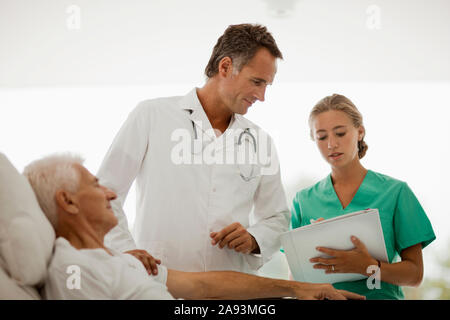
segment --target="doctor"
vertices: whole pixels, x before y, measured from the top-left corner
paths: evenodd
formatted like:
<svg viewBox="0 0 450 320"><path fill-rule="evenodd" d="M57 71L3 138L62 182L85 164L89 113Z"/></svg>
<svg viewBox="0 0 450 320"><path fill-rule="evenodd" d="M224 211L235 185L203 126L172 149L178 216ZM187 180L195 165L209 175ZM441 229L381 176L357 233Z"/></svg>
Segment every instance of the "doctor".
<svg viewBox="0 0 450 320"><path fill-rule="evenodd" d="M143 101L132 111L116 136L98 172L101 183L114 191L119 196L111 203L120 223L104 238L110 247L135 255L156 275L155 265L162 261L167 267L184 271L230 270L253 273L266 262L280 247L279 234L288 230L290 216L281 182L277 155L271 139L253 123L243 117L255 101L264 101L266 87L272 84L276 71L277 59L283 57L272 36L265 27L258 25L243 24L229 26L217 42L205 71L208 80L202 88L195 88L186 95ZM133 240L123 209L123 204L134 179L137 187L137 207ZM249 223L253 208L254 222ZM266 161L254 160L262 158Z"/></svg>

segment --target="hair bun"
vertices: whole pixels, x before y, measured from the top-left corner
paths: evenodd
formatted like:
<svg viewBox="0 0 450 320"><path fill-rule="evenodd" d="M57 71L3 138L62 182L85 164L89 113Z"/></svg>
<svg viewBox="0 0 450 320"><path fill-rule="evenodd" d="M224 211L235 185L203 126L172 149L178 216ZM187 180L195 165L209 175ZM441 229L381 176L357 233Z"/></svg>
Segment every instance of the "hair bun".
<svg viewBox="0 0 450 320"><path fill-rule="evenodd" d="M358 141L358 155L360 159L364 157L368 149L368 146L364 140L363 138L361 141Z"/></svg>

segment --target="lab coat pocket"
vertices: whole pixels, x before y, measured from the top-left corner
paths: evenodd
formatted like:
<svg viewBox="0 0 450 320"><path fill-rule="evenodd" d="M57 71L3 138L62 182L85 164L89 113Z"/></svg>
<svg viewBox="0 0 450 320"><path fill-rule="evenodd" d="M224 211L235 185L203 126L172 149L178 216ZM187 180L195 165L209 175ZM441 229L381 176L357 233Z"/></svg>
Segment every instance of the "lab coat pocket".
<svg viewBox="0 0 450 320"><path fill-rule="evenodd" d="M249 195L253 195L255 193L262 175L260 174L261 170L260 166L256 164L236 164L236 177L239 187L239 191Z"/></svg>

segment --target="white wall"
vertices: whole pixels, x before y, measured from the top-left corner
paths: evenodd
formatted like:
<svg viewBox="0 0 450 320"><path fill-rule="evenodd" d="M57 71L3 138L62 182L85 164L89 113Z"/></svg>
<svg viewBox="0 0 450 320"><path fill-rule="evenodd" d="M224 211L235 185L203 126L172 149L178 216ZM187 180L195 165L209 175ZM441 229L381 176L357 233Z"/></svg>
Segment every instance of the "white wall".
<svg viewBox="0 0 450 320"><path fill-rule="evenodd" d="M286 65L280 68L278 80L283 82L400 81L448 81L450 74L450 27L450 2L446 0L251 0L240 1L194 0L189 1L173 0L0 0L0 86L71 86L193 83L203 79L203 71L217 38L229 24L248 22L265 24L274 35L285 57ZM289 8L289 2L292 8L286 15L275 15L273 8Z"/></svg>
<svg viewBox="0 0 450 320"><path fill-rule="evenodd" d="M364 115L369 149L362 162L366 167L408 182L429 215L438 238L424 253L426 258L430 252L447 252L449 239L450 210L447 204L450 194L447 184L450 179L447 163L450 156L450 128L447 124L449 105L446 101L450 84L388 84L320 83L316 84L290 83L275 84L268 90L266 102L256 104L250 109L248 117L266 129L274 138L279 153L283 179L289 203L299 187L311 184L328 174L329 169L309 137L307 119L313 104L326 95L336 92L343 93L353 100ZM191 84L173 86L145 87L13 89L0 89L0 151L5 153L20 171L30 161L49 153L67 151L80 152L86 159L86 166L93 174L97 171L102 159L119 128L137 102L147 98L188 93ZM126 204L126 210L132 227L135 215L134 189L130 194ZM432 268L426 268L426 272L432 274Z"/></svg>

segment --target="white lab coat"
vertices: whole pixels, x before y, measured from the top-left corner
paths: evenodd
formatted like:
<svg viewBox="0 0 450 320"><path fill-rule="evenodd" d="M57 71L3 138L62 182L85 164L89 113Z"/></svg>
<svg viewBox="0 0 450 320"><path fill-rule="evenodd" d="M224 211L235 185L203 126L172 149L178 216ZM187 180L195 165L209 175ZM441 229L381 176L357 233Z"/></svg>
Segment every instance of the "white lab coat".
<svg viewBox="0 0 450 320"><path fill-rule="evenodd" d="M111 204L120 224L110 231L104 241L111 247L124 251L137 248L146 250L155 257L160 258L169 269L190 271L230 270L253 273L266 262L280 247L279 235L288 229L290 218L279 170L275 174L263 175L249 181L244 181L239 174L235 164L176 164L173 160L173 150L180 141L174 141L173 133L180 128L194 136L192 120L196 123L196 132L204 138L205 143L211 140L217 150L223 148L222 140L232 129L259 128L241 115L235 115L228 129L219 137L206 133L211 125L199 101L195 88L185 96L153 99L141 102L131 113L116 136L100 168L98 175L101 183L115 191L119 197ZM256 240L261 250L261 255L238 253L231 249L211 245L210 232L218 231L234 222L240 222ZM136 217L133 229L134 243L123 209L123 203L135 178L137 190ZM255 224L250 225L249 218L253 208ZM276 151L272 150L272 158L276 158ZM198 121L202 121L202 126L197 126Z"/></svg>

